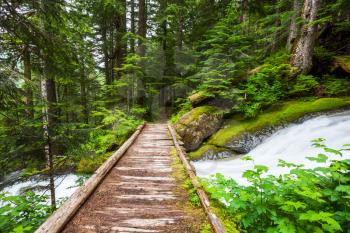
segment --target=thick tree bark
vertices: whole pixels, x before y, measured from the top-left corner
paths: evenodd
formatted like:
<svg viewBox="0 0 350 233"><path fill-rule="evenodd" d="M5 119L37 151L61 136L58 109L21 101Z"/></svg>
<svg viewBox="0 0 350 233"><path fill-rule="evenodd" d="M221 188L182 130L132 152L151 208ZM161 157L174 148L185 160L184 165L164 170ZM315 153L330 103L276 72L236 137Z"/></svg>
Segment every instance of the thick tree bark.
<svg viewBox="0 0 350 233"><path fill-rule="evenodd" d="M302 19L304 23L302 28L301 35L297 39L291 60L291 64L297 68L297 73L308 73L312 68L312 60L315 41L317 33L317 24L314 23L317 18L317 14L320 6L321 0L305 0L302 15Z"/></svg>
<svg viewBox="0 0 350 233"><path fill-rule="evenodd" d="M301 5L301 0L294 0L293 3L293 13L291 19L289 30L289 34L288 36L287 43L286 47L288 52L291 52L293 43L294 43L297 38L299 31L298 18L300 17Z"/></svg>
<svg viewBox="0 0 350 233"><path fill-rule="evenodd" d="M26 100L25 99L26 107L26 111L25 109L28 118L32 119L34 118L33 103L33 92L31 86L32 86L31 81L31 63L29 47L26 45L24 49L23 57L24 73L24 78L27 85L26 86L25 92Z"/></svg>
<svg viewBox="0 0 350 233"><path fill-rule="evenodd" d="M143 37L141 38L146 38L147 28L147 11L146 4L145 0L139 0L139 10L138 15L139 19L138 24L138 36ZM142 40L139 40L138 43L138 54L141 56L145 56L145 47L142 42Z"/></svg>

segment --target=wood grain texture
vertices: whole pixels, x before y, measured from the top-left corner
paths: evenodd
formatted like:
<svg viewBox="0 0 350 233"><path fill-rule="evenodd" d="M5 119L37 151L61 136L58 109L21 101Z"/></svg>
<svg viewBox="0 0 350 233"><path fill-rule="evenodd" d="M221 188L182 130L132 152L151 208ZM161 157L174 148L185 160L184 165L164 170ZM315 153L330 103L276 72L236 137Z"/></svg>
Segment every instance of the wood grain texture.
<svg viewBox="0 0 350 233"><path fill-rule="evenodd" d="M81 206L90 196L105 177L106 175L117 162L124 154L127 150L130 147L141 132L144 126L145 125L140 125L131 137L100 167L96 170L94 174L87 180L85 184L81 187L57 210L37 229L36 233L57 233L61 231L67 222L71 219Z"/></svg>

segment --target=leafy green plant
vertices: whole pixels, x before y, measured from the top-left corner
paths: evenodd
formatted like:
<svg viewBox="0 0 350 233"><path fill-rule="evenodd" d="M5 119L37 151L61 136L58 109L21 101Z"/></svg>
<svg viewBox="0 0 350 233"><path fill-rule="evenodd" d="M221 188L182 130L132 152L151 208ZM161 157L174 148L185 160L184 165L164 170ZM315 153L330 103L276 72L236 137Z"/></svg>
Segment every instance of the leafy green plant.
<svg viewBox="0 0 350 233"><path fill-rule="evenodd" d="M259 111L268 106L276 102L284 97L287 86L288 79L292 74L292 67L288 64L284 64L274 65L269 63L262 66L256 74L249 77L245 86L245 90L247 97L246 101L241 105L241 109L247 117L253 117L257 115Z"/></svg>
<svg viewBox="0 0 350 233"><path fill-rule="evenodd" d="M328 78L324 84L325 90L325 94L329 96L341 96L346 95L350 93L350 81L346 80L347 79L342 79Z"/></svg>
<svg viewBox="0 0 350 233"><path fill-rule="evenodd" d="M302 164L293 164L280 160L279 167L286 167L291 169L289 173L280 176L266 175L268 167L261 165L255 165L254 169L245 171L243 175L251 184L247 186L239 185L235 180L227 178L220 174L217 174L213 177L203 180L204 186L212 199L221 205L224 212L231 215L233 220L239 227L242 232L249 232L253 233L266 232L300 233L315 232L347 232L350 228L350 187L349 183L350 179L350 159L333 160L329 160L329 154L342 156L342 150L349 150L350 144L344 145L344 149L338 150L326 147L323 139L313 140L313 145L325 151L314 157L308 157L308 159L320 163L325 163L330 162L330 165L311 169L304 168ZM249 157L245 157L244 160L253 160Z"/></svg>
<svg viewBox="0 0 350 233"><path fill-rule="evenodd" d="M41 196L37 195L32 192L28 192L22 196L9 196L5 194L0 194L0 202L2 205L0 208L0 232L19 233L34 232L40 225L47 218L51 211L51 207L44 203L48 200L46 196Z"/></svg>
<svg viewBox="0 0 350 233"><path fill-rule="evenodd" d="M174 124L186 113L192 109L192 106L190 102L186 99L178 99L177 102L179 111L178 111L170 117L170 122Z"/></svg>
<svg viewBox="0 0 350 233"><path fill-rule="evenodd" d="M298 75L296 82L289 91L290 96L291 95L300 96L309 96L313 95L317 87L319 87L320 84L319 83L314 76L310 75L300 75L299 77Z"/></svg>

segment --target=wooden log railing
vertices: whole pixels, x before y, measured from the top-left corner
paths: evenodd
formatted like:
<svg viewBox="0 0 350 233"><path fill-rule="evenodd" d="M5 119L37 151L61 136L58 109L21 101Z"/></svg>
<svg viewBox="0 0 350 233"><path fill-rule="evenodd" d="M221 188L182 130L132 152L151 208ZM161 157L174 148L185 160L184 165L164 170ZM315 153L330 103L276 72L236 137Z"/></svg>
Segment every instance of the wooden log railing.
<svg viewBox="0 0 350 233"><path fill-rule="evenodd" d="M225 230L219 218L211 211L210 207L210 203L199 181L194 168L191 165L187 159L185 150L184 149L180 144L177 138L177 135L173 127L169 124L168 123L168 128L172 137L177 153L186 169L187 173L191 180L196 190L198 196L206 214L214 232L217 233L225 233Z"/></svg>
<svg viewBox="0 0 350 233"><path fill-rule="evenodd" d="M126 142L104 163L98 168L92 176L88 179L84 185L74 192L74 194L58 209L37 229L36 233L56 233L60 232L69 221L75 214L78 210L94 191L109 172L132 144L141 132L144 126L145 125L140 125L130 138Z"/></svg>

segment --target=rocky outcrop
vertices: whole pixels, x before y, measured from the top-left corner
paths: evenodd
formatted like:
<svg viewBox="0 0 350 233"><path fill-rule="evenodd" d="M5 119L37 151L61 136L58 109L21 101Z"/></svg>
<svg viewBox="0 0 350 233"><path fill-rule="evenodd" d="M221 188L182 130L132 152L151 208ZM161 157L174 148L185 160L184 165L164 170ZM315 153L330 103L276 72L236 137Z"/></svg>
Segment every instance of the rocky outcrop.
<svg viewBox="0 0 350 233"><path fill-rule="evenodd" d="M193 109L180 118L178 122L175 125L175 129L179 135L183 139L184 147L189 151L197 149L202 142L216 132L220 127L222 123L223 118L223 114L218 108L211 106L202 106Z"/></svg>
<svg viewBox="0 0 350 233"><path fill-rule="evenodd" d="M252 119L247 119L239 115L235 115L231 119L226 121L220 129L214 134L197 150L189 153L190 158L194 160L205 159L212 159L223 158L248 153L257 146L265 139L277 131L292 123L300 123L306 120L319 115L329 113L333 113L336 111L341 111L350 107L350 97L344 97L342 98L324 98L308 101L288 101L275 106L261 114L257 117Z"/></svg>

